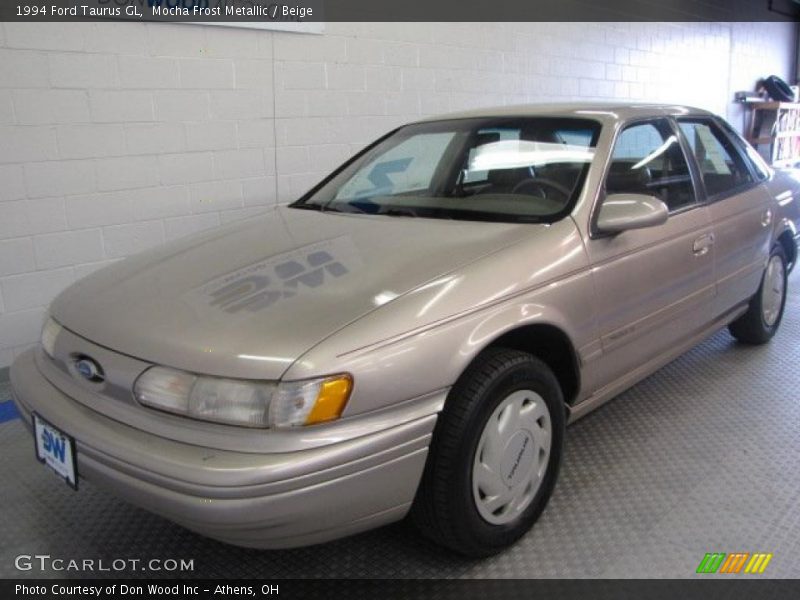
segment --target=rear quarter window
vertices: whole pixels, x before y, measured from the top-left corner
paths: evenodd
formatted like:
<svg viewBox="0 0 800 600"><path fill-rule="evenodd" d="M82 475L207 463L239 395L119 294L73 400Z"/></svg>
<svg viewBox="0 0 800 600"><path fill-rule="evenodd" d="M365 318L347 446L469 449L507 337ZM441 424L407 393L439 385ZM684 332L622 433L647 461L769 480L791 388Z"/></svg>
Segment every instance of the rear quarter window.
<svg viewBox="0 0 800 600"><path fill-rule="evenodd" d="M733 143L712 119L694 119L692 120L680 120L679 125L697 162L707 194L711 197L725 195L737 189L754 182L753 176L745 159Z"/></svg>

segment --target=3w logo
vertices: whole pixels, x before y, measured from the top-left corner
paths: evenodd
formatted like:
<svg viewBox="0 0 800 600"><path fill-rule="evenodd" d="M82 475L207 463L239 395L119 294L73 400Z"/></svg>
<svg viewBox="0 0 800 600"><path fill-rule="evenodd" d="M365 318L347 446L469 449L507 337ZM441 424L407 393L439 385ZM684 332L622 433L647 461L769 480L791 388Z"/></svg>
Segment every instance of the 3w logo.
<svg viewBox="0 0 800 600"><path fill-rule="evenodd" d="M66 443L64 439L54 435L46 430L42 432L42 446L45 452L53 456L59 461L64 462L65 460L65 455Z"/></svg>
<svg viewBox="0 0 800 600"><path fill-rule="evenodd" d="M711 574L715 573L726 574L737 574L741 573L752 574L762 574L773 557L773 553L706 553L700 564L697 568L696 573L701 574Z"/></svg>

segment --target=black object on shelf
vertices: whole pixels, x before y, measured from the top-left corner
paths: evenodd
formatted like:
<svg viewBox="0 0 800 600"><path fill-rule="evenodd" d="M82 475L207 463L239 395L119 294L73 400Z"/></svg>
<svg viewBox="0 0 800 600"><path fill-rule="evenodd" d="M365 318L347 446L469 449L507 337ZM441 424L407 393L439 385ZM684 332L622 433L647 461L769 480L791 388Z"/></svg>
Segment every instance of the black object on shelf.
<svg viewBox="0 0 800 600"><path fill-rule="evenodd" d="M771 75L762 81L762 85L772 99L778 102L794 102L794 93L788 84L781 78L775 75Z"/></svg>

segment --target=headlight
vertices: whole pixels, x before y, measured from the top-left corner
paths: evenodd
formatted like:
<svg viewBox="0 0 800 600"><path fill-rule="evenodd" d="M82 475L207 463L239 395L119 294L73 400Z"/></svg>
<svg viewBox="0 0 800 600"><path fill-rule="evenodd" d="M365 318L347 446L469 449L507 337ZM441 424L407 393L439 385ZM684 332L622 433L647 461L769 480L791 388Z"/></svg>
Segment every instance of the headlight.
<svg viewBox="0 0 800 600"><path fill-rule="evenodd" d="M290 427L315 424L338 419L347 403L352 387L352 377L344 375L297 382L274 383L200 376L170 368L152 367L140 376L134 386L134 394L137 401L146 406L202 420L254 427Z"/></svg>
<svg viewBox="0 0 800 600"><path fill-rule="evenodd" d="M54 355L55 340L62 330L62 326L50 317L48 317L42 329L41 338L41 342L44 352L52 359Z"/></svg>

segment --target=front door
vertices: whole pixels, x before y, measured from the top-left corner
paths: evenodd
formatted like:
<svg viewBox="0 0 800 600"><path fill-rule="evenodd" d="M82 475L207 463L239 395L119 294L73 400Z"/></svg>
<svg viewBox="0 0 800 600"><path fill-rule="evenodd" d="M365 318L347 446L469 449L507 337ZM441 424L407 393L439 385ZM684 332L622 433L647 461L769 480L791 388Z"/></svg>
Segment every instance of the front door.
<svg viewBox="0 0 800 600"><path fill-rule="evenodd" d="M667 222L659 226L608 235L593 233L587 244L596 294L596 312L603 353L599 370L599 389L618 381L653 359L686 341L705 327L711 319L711 307L714 295L714 241L709 212L706 206L699 203L688 164L673 124L668 119L652 119L629 124L621 131L616 141L603 191L604 197L619 193L652 195L665 202L670 212Z"/></svg>

